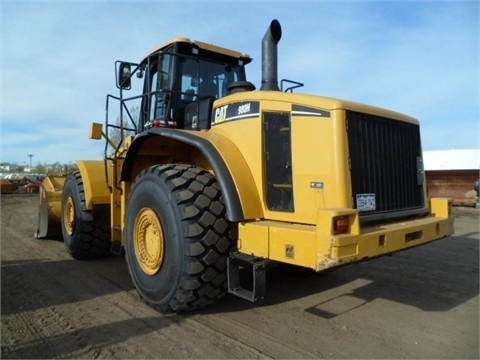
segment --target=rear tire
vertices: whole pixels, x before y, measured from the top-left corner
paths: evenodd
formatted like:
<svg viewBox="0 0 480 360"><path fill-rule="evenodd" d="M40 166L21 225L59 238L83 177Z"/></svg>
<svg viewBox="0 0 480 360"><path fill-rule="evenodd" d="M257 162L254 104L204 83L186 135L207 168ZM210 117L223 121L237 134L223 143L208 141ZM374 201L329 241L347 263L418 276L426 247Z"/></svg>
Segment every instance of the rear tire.
<svg viewBox="0 0 480 360"><path fill-rule="evenodd" d="M62 193L62 199L61 212L62 210L61 223L62 233L65 245L69 253L73 258L81 260L98 258L106 256L110 251L111 247L110 232L110 227L108 223L99 225L94 225L92 211L86 209L85 193L82 179L79 170L69 174L66 178Z"/></svg>
<svg viewBox="0 0 480 360"><path fill-rule="evenodd" d="M129 271L133 281L142 299L153 308L163 312L182 312L203 307L214 302L226 294L227 287L226 260L236 240L236 228L226 220L226 212L220 190L214 176L203 169L192 166L170 164L150 167L141 172L134 181L127 205L125 224L125 250Z"/></svg>

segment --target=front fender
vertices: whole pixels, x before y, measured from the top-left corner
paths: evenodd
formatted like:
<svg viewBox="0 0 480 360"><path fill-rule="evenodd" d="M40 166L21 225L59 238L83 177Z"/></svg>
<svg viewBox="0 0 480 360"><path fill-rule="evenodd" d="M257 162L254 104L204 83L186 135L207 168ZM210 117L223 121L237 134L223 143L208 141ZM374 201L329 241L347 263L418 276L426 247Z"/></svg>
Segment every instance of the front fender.
<svg viewBox="0 0 480 360"><path fill-rule="evenodd" d="M110 192L107 183L105 168L105 162L102 160L78 160L76 163L81 174L84 190L85 192L86 210L93 210L93 205L108 204L110 203ZM109 170L112 166L108 166Z"/></svg>
<svg viewBox="0 0 480 360"><path fill-rule="evenodd" d="M197 149L209 164L216 178L223 195L227 212L227 217L230 221L235 222L253 218L258 218L263 216L260 200L250 170L238 148L229 140L223 136L206 132L194 132L165 128L153 128L138 136L132 143L126 155L121 174L121 181L131 181L133 165L137 155L147 139L158 136L160 141L165 140L173 140L188 147Z"/></svg>

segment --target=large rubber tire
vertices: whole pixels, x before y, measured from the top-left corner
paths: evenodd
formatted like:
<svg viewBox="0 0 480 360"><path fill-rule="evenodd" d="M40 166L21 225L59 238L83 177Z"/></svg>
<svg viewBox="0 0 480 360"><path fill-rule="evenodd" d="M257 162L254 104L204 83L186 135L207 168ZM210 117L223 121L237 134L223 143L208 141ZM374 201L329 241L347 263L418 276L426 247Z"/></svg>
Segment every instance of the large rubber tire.
<svg viewBox="0 0 480 360"><path fill-rule="evenodd" d="M125 250L129 271L133 281L142 299L152 307L164 313L183 312L203 307L221 298L227 292L227 258L235 243L237 228L226 220L226 211L219 187L213 175L203 169L187 165L169 164L154 166L146 169L138 175L134 182L128 199L125 223Z"/></svg>
<svg viewBox="0 0 480 360"><path fill-rule="evenodd" d="M80 171L76 171L69 174L65 181L62 193L62 199L61 212L62 210L61 223L62 233L65 245L69 253L73 258L81 260L100 258L106 256L111 251L110 226L108 223L94 225L92 211L86 210L85 193Z"/></svg>

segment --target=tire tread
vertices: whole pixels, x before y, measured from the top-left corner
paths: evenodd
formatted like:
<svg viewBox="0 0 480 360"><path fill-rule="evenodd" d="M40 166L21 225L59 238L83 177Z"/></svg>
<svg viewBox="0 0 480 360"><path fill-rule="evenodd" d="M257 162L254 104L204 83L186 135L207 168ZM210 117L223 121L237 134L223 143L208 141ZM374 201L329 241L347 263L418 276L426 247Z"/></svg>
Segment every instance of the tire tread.
<svg viewBox="0 0 480 360"><path fill-rule="evenodd" d="M148 305L162 312L169 313L173 312L178 313L200 308L210 304L224 296L227 291L226 263L229 254L235 243L236 235L235 226L226 220L226 211L221 192L214 176L205 170L191 165L168 164L150 167L142 172L135 181L141 179L143 175L148 173L157 176L163 180L171 192L172 198L176 201L176 205L181 208L182 220L185 235L184 242L185 248L183 268L181 278L175 294L169 302L160 306L152 303L146 299L142 298Z"/></svg>
<svg viewBox="0 0 480 360"><path fill-rule="evenodd" d="M81 211L85 214L82 216L77 215L76 221L80 221L79 227L80 231L80 236L78 244L76 247L72 248L66 247L72 257L79 260L95 259L104 257L109 253L111 248L110 231L109 224L104 224L101 226L95 226L93 223L92 213L86 210L86 198L82 178L79 171L74 171L68 175L67 182L70 178L75 182L79 191L80 204ZM89 216L85 216L86 212Z"/></svg>

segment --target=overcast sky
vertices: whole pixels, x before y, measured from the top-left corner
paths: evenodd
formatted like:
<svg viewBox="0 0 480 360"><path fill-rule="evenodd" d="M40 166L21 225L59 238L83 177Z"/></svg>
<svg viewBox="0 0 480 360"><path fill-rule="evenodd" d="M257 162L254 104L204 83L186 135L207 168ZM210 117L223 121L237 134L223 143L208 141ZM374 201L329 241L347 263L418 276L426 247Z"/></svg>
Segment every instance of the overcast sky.
<svg viewBox="0 0 480 360"><path fill-rule="evenodd" d="M33 154L32 164L60 162L69 163L79 159L101 159L104 142L87 139L90 122L104 122L106 93L116 94L114 67L115 60L139 61L154 46L171 38L181 36L216 44L249 54L255 59L247 67L247 76L259 89L261 65L261 40L271 20L275 18L281 22L283 32L279 47L279 77L305 82L302 92L356 101L383 107L410 115L421 121L423 150L464 149L479 148L479 32L480 14L479 1L260 1L22 1L0 0L1 32L1 161L29 165L29 154Z"/></svg>

